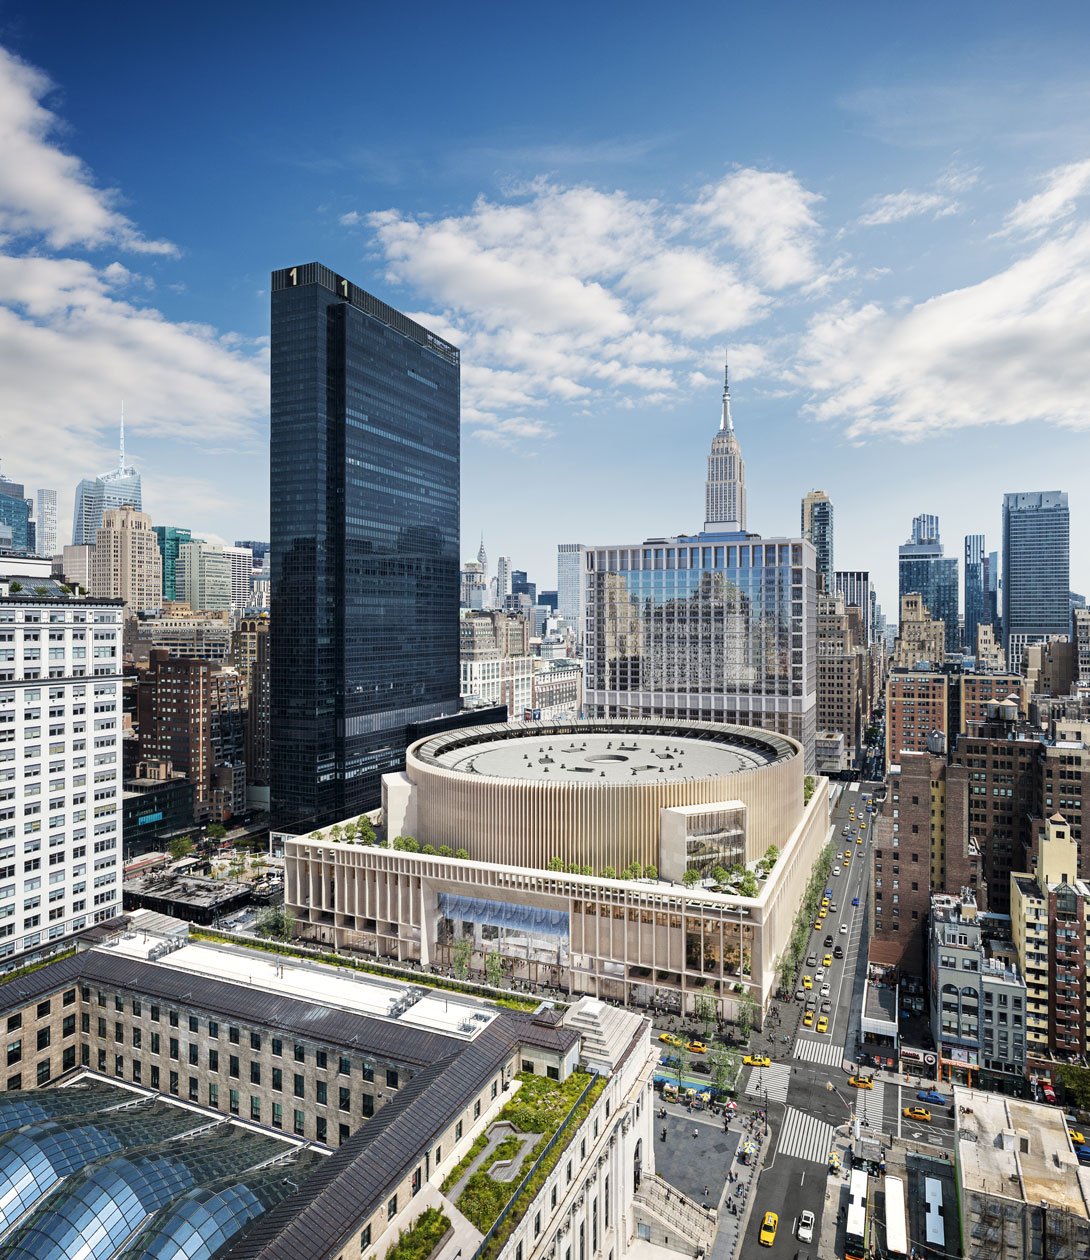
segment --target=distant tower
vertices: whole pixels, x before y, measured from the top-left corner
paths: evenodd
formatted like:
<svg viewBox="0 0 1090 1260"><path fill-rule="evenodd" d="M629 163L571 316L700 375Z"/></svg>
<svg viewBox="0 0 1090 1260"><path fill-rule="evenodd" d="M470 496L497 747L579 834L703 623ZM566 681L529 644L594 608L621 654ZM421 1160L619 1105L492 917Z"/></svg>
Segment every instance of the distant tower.
<svg viewBox="0 0 1090 1260"><path fill-rule="evenodd" d="M822 490L812 490L803 498L801 509L801 525L803 538L813 543L817 554L817 572L825 590L832 592L834 585L834 519L833 506L827 494Z"/></svg>
<svg viewBox="0 0 1090 1260"><path fill-rule="evenodd" d="M481 565L483 574L487 577L488 568L487 559L487 555L483 540L483 532L482 532L480 545L477 557L477 561Z"/></svg>
<svg viewBox="0 0 1090 1260"><path fill-rule="evenodd" d="M746 528L746 508L743 458L734 429L730 402L728 369L725 362L721 425L713 440L709 456L706 485L705 532L744 532Z"/></svg>

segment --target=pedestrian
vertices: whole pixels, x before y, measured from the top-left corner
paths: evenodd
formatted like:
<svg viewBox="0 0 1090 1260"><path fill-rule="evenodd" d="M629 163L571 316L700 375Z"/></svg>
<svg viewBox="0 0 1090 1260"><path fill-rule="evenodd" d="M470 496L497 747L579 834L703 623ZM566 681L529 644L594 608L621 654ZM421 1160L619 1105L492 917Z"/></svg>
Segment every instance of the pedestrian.
<svg viewBox="0 0 1090 1260"><path fill-rule="evenodd" d="M704 1198L706 1199L710 1193L709 1186L705 1184L704 1191Z"/></svg>
<svg viewBox="0 0 1090 1260"><path fill-rule="evenodd" d="M693 1137L695 1140L698 1136L698 1129L694 1126L693 1133Z"/></svg>

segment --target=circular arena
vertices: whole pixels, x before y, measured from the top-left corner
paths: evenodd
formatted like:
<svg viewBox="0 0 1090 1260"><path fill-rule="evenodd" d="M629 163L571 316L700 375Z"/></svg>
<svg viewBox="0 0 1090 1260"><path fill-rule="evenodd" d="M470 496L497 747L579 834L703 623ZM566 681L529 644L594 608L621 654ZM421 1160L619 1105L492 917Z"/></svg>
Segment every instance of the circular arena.
<svg viewBox="0 0 1090 1260"><path fill-rule="evenodd" d="M730 829L747 860L753 860L792 833L803 811L803 759L801 746L790 738L763 730L712 723L614 719L552 724L516 724L469 727L425 738L407 749L405 776L388 776L383 790L389 824L429 843L465 847L473 860L541 869L556 859L599 873L607 867L619 871L632 864L682 870L699 836Z"/></svg>

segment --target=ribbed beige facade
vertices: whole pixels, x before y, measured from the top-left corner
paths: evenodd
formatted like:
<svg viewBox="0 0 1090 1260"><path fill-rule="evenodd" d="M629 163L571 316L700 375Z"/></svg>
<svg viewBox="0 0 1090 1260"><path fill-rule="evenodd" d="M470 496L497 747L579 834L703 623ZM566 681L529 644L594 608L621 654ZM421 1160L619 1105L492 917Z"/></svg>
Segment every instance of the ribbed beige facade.
<svg viewBox="0 0 1090 1260"><path fill-rule="evenodd" d="M755 767L682 780L617 782L548 782L533 778L501 778L449 768L438 761L452 746L467 747L502 728L476 728L421 740L407 751L405 776L387 776L383 798L393 835L403 830L422 842L466 849L474 861L541 868L555 858L599 871L608 866L620 871L634 862L644 866L664 866L660 846L661 811L672 807L742 801L746 816L745 861L758 860L770 845L781 846L797 825L802 812L804 768L801 746L791 739L755 729L713 724L637 720L575 723L527 727L527 735L560 739L597 732L681 739L697 738L723 746L759 752L768 761ZM399 789L411 795L402 824L395 819Z"/></svg>

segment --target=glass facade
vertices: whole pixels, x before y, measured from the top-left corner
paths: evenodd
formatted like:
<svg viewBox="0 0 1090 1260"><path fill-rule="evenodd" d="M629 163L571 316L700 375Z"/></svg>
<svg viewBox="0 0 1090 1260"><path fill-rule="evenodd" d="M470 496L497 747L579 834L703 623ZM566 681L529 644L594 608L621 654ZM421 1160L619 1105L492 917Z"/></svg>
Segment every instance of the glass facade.
<svg viewBox="0 0 1090 1260"><path fill-rule="evenodd" d="M986 610L986 581L985 536L981 534L965 535L964 544L964 587L963 618L964 628L963 639L966 652L976 655L977 626L989 620Z"/></svg>
<svg viewBox="0 0 1090 1260"><path fill-rule="evenodd" d="M152 526L158 540L162 563L162 593L164 600L171 601L185 597L177 588L177 566L181 545L193 541L190 529L167 526Z"/></svg>
<svg viewBox="0 0 1090 1260"><path fill-rule="evenodd" d="M636 548L588 548L586 587L588 637L585 650L587 715L591 717L663 717L750 725L789 735L804 744L808 769L812 769L816 720L816 575L814 547L803 540L763 540L754 534L706 534L651 540Z"/></svg>
<svg viewBox="0 0 1090 1260"><path fill-rule="evenodd" d="M300 831L378 806L381 774L403 767L408 725L458 710L460 367L456 348L315 262L272 273L271 435L272 625L270 648L272 809L279 826Z"/></svg>
<svg viewBox="0 0 1090 1260"><path fill-rule="evenodd" d="M939 518L931 513L914 517L911 540L899 548L899 576L898 607L902 596L911 593L918 593L931 616L944 622L945 650L953 653L960 650L958 561L956 557L946 558L939 537Z"/></svg>
<svg viewBox="0 0 1090 1260"><path fill-rule="evenodd" d="M10 542L5 540L5 548L21 553L29 553L33 550L32 545L31 500L9 494L0 489L0 528L0 533L10 532Z"/></svg>
<svg viewBox="0 0 1090 1260"><path fill-rule="evenodd" d="M1071 634L1070 581L1070 520L1067 492L1052 491L1005 494L1002 513L1003 543L1003 632L1007 646L1009 667L1016 668L1011 649L1012 636L1030 643L1047 635Z"/></svg>

